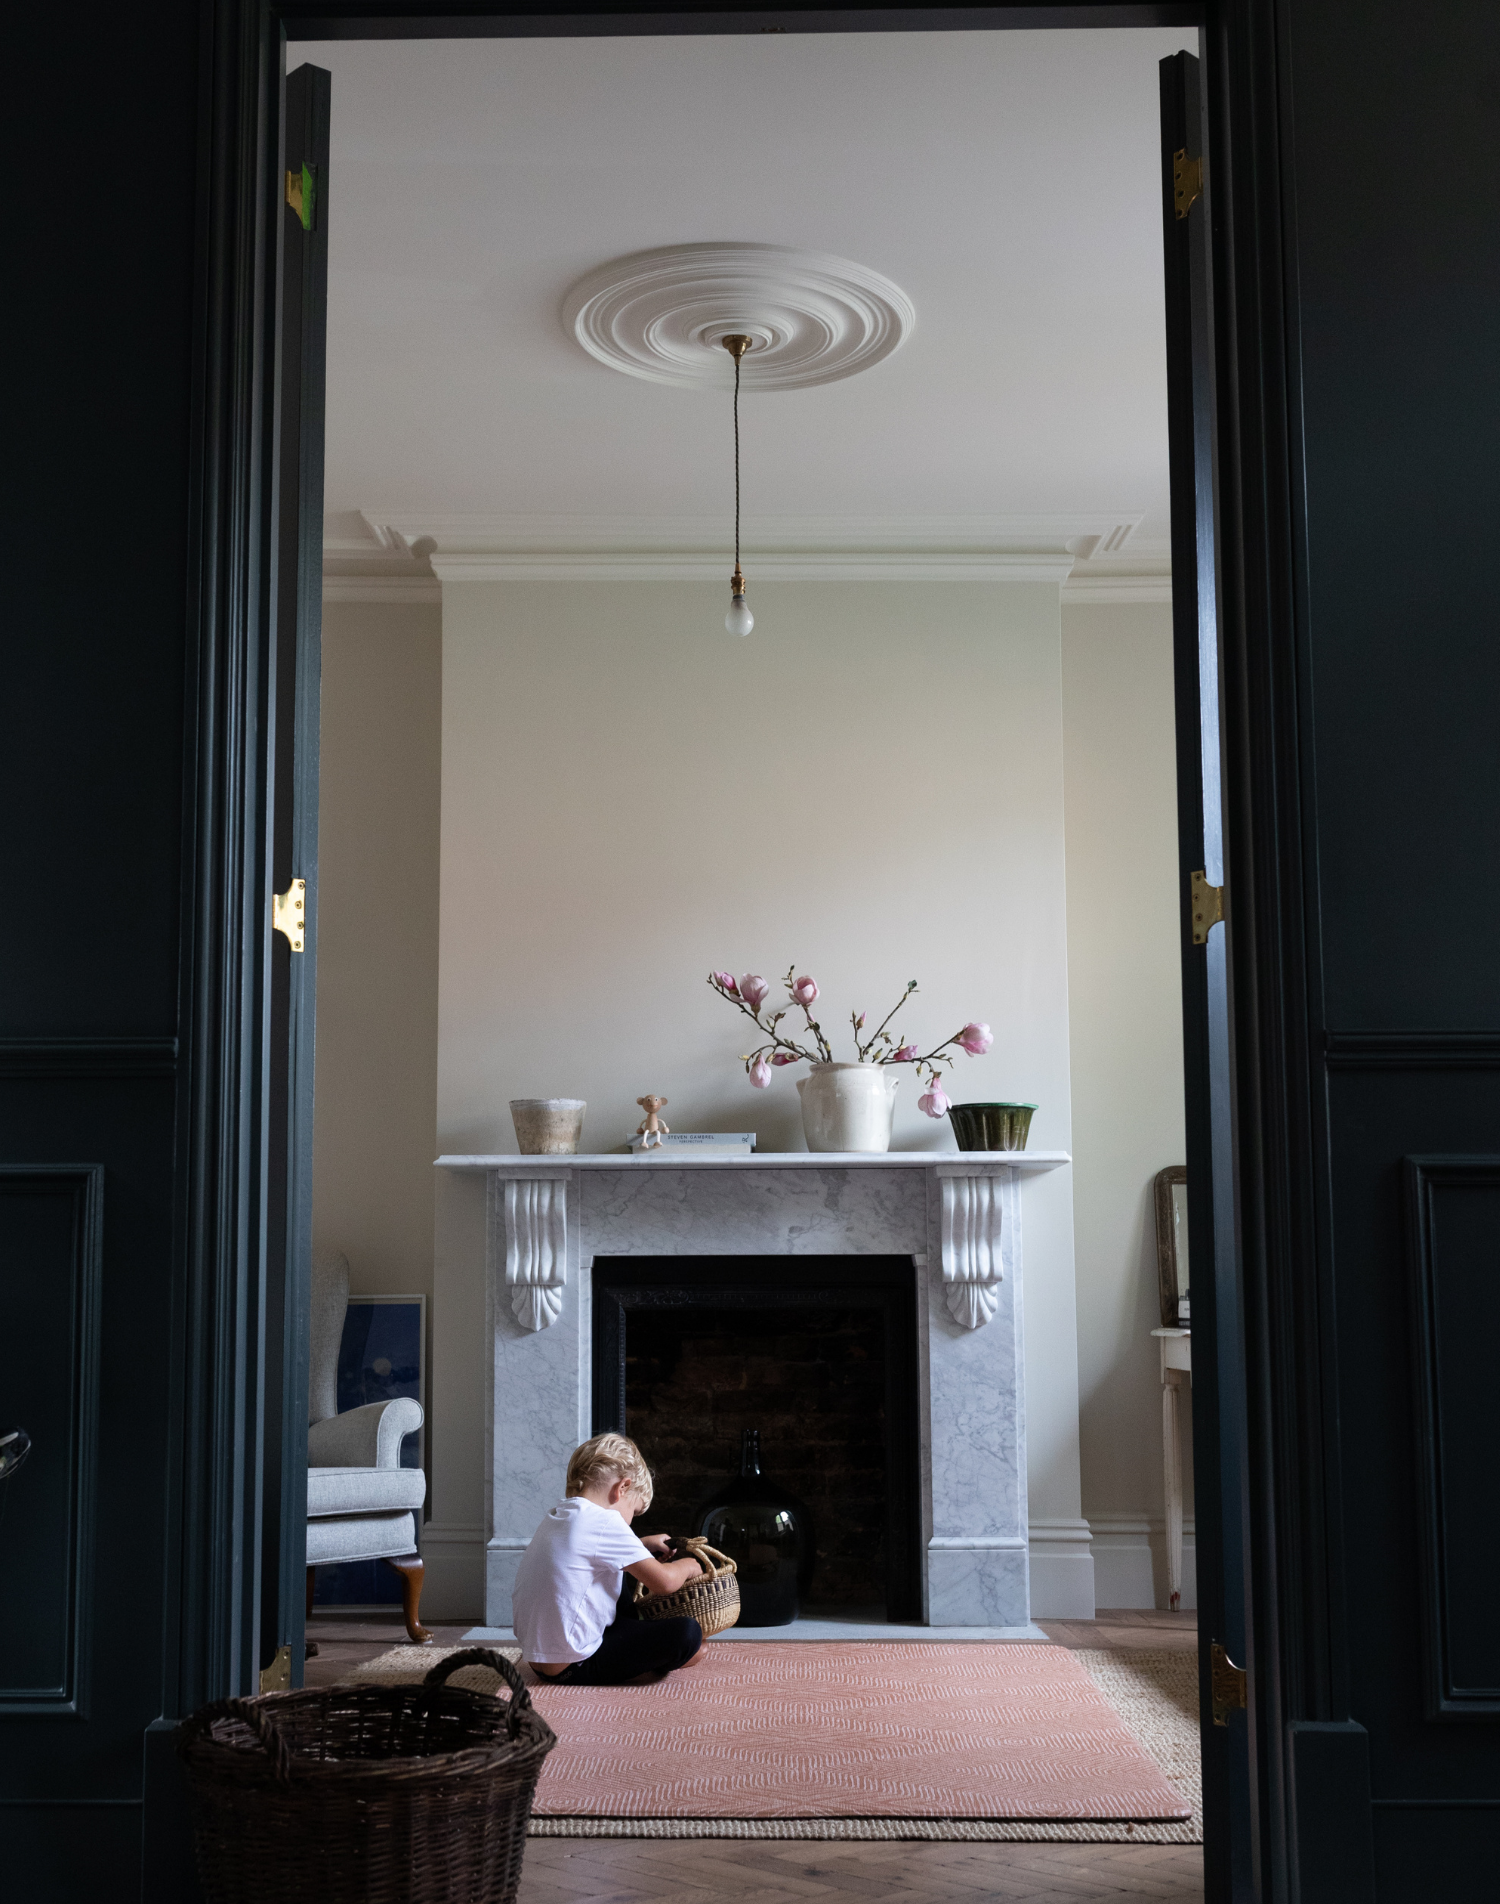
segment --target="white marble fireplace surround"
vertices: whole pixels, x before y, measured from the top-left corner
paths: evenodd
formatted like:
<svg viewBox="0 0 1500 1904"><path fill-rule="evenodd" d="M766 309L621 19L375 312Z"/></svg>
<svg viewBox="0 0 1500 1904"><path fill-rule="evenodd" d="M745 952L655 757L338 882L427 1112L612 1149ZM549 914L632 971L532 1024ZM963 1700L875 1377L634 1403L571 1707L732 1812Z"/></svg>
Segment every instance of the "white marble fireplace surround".
<svg viewBox="0 0 1500 1904"><path fill-rule="evenodd" d="M438 1167L487 1177L487 1482L486 1624L508 1627L516 1565L542 1515L557 1497L568 1455L591 1431L592 1270L595 1257L910 1255L918 1269L922 1507L926 1545L922 1596L928 1624L946 1627L1024 1627L1029 1620L1021 1216L1025 1178L1070 1162L1067 1152L911 1153L868 1154L762 1153L743 1160L609 1154L564 1157L444 1156Z"/></svg>

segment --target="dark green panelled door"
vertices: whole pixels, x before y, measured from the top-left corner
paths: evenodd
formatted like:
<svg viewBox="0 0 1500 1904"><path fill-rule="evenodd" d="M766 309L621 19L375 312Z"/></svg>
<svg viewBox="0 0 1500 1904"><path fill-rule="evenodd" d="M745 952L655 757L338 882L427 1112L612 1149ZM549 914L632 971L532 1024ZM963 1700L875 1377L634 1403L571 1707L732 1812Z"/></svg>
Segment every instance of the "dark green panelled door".
<svg viewBox="0 0 1500 1904"><path fill-rule="evenodd" d="M280 331L277 358L274 752L270 857L274 890L290 897L289 922L302 925L302 945L278 931L272 942L268 1254L264 1496L259 1661L266 1668L287 1647L294 1684L301 1684L304 1640L307 1389L312 1168L323 491L328 246L330 74L304 65L287 77L280 254Z"/></svg>
<svg viewBox="0 0 1500 1904"><path fill-rule="evenodd" d="M1237 1667L1247 1662L1249 1586L1244 1536L1244 1362L1229 1015L1229 925L1205 926L1204 886L1221 893L1228 883L1222 821L1220 631L1217 579L1216 449L1212 290L1203 108L1198 60L1183 52L1161 62L1162 179L1172 528L1174 656L1188 1190L1194 1267L1192 1356L1195 1498L1207 1896L1211 1904L1246 1903L1256 1895L1247 1710L1214 1710L1215 1646Z"/></svg>

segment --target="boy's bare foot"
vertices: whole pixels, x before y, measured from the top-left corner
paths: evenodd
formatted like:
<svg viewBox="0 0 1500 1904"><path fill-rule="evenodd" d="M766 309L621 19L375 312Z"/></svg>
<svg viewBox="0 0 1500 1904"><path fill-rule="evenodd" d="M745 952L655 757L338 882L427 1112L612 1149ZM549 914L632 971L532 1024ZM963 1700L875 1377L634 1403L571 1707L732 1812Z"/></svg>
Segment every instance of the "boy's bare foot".
<svg viewBox="0 0 1500 1904"><path fill-rule="evenodd" d="M706 1657L707 1651L706 1641L699 1649L679 1670L685 1670L700 1663Z"/></svg>

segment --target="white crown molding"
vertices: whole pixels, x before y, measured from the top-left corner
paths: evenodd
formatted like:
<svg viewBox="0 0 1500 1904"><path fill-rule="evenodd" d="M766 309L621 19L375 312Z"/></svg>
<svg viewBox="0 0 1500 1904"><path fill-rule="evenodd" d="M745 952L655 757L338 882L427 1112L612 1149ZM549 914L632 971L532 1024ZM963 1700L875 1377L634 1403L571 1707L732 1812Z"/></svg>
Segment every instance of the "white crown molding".
<svg viewBox="0 0 1500 1904"><path fill-rule="evenodd" d="M1060 583L1065 604L1170 601L1169 547L1131 539L1142 517L1120 513L894 518L750 518L742 536L745 565L754 581L996 581ZM504 581L724 581L729 562L722 522L715 518L424 515L374 510L363 512L367 537L330 539L325 545L324 599L331 602L436 602L444 584Z"/></svg>
<svg viewBox="0 0 1500 1904"><path fill-rule="evenodd" d="M740 369L745 393L810 387L849 377L881 361L899 347L915 325L915 312L904 291L878 273L842 257L767 244L720 242L683 244L639 252L609 262L578 281L566 295L561 315L564 329L598 362L634 377L666 385L723 388L734 382L733 364L719 346L723 337L737 332L753 339Z"/></svg>
<svg viewBox="0 0 1500 1904"><path fill-rule="evenodd" d="M1171 573L1147 572L1133 574L1081 573L1075 568L1062 585L1061 598L1064 606L1095 606L1170 603L1172 599Z"/></svg>
<svg viewBox="0 0 1500 1904"><path fill-rule="evenodd" d="M911 551L981 554L992 552L1063 554L1090 559L1122 553L1143 517L1122 512L890 517L745 516L743 530L745 546L811 553L834 551ZM449 554L635 552L722 554L727 524L723 517L419 514L410 510L360 511L370 535L363 549Z"/></svg>
<svg viewBox="0 0 1500 1904"><path fill-rule="evenodd" d="M1088 556L1077 563L1062 588L1061 597L1064 606L1123 605L1166 603L1172 601L1170 543L1167 539L1132 538L1127 548L1123 543L1099 544Z"/></svg>
<svg viewBox="0 0 1500 1904"><path fill-rule="evenodd" d="M380 605L441 603L441 581L432 573L430 564L398 539L371 524L366 538L325 534L323 546L323 577L322 596L325 603Z"/></svg>
<svg viewBox="0 0 1500 1904"><path fill-rule="evenodd" d="M322 597L325 604L404 605L434 605L442 602L442 584L436 576L363 576L324 573Z"/></svg>
<svg viewBox="0 0 1500 1904"><path fill-rule="evenodd" d="M752 555L747 549L742 558L752 583L779 581L993 581L1062 583L1074 564L1072 557L1000 552L988 555L880 551L807 553L769 552ZM579 552L565 555L511 554L476 554L434 555L431 568L443 583L514 581L727 581L731 559L716 556Z"/></svg>

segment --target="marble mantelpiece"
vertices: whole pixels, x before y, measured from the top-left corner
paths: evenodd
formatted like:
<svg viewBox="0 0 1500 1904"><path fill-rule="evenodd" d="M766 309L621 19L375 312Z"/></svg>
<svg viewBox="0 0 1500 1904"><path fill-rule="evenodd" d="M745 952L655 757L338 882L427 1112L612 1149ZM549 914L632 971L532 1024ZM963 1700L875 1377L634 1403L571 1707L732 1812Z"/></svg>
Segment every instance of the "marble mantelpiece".
<svg viewBox="0 0 1500 1904"><path fill-rule="evenodd" d="M1024 1626L1029 1618L1021 1288L1021 1188L1026 1177L1070 1162L1063 1152L831 1154L798 1152L735 1158L668 1155L444 1156L438 1167L486 1176L488 1196L487 1625L507 1626L515 1567L541 1516L556 1498L570 1450L592 1432L592 1270L595 1257L911 1255L918 1272L923 1444L920 1463L926 1543L924 1601L932 1625Z"/></svg>

